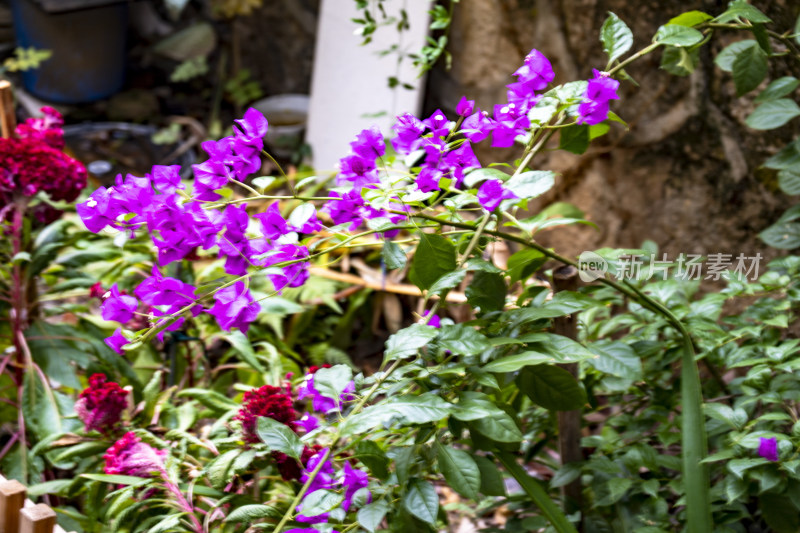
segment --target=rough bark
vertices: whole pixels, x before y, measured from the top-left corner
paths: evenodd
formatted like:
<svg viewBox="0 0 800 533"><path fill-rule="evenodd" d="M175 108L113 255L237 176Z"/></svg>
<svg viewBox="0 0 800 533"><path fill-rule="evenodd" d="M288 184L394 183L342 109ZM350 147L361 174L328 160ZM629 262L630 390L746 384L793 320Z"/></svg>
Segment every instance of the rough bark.
<svg viewBox="0 0 800 533"><path fill-rule="evenodd" d="M797 120L778 130L760 134L744 126L744 119L753 108L752 99L757 92L737 99L730 75L713 66L713 56L731 41L752 36L728 33L718 36L704 49L698 69L688 78L679 78L659 69L660 51L643 58L627 70L641 86L624 83L615 109L630 126L629 132L615 125L609 135L594 142L587 153L579 157L559 150L538 158L533 165L561 173L555 189L539 200L533 209L558 201L572 202L600 227L599 232L583 226L556 229L542 234L538 240L571 255L604 246L637 247L646 239L654 240L672 259L679 253L761 253L771 258L781 253L759 242L756 234L775 220L793 201L778 190L774 172L759 167L764 160L799 132ZM449 72L439 65L429 77L427 109L453 109L461 95L473 96L484 110L505 99L505 85L513 80L510 76L531 48L538 48L553 61L557 83L590 77L592 68L604 68L606 60L597 36L604 19L611 10L630 25L635 37L633 52L647 45L658 27L682 12L698 8L714 15L723 11L727 2L685 2L678 0L631 2L623 0L486 0L458 3L449 40L454 65ZM792 28L800 7L795 1L753 2L773 19L779 31ZM770 77L800 74L799 65L784 61L771 61ZM513 159L519 152L500 152L482 146L477 154L484 160Z"/></svg>

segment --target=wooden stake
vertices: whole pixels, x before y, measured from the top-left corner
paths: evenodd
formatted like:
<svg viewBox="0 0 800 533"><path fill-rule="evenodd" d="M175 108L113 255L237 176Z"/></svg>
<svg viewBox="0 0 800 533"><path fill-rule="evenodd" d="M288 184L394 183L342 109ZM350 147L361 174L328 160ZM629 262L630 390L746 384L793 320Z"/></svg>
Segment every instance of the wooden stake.
<svg viewBox="0 0 800 533"><path fill-rule="evenodd" d="M581 410L559 411L557 415L558 421L558 442L562 465L582 461L583 457L580 444L582 427ZM572 266L563 266L553 272L553 283L556 291L575 291L578 286L578 270ZM561 488L565 504L565 512L570 514L580 510L582 505L582 490L580 477ZM574 340L577 340L577 317L575 313L554 319L554 332ZM578 363L573 363L557 365L568 371L577 379L578 375Z"/></svg>
<svg viewBox="0 0 800 533"><path fill-rule="evenodd" d="M0 482L0 533L18 533L19 529L20 516L20 512L25 502L26 496L26 487L16 480L12 480Z"/></svg>
<svg viewBox="0 0 800 533"><path fill-rule="evenodd" d="M14 103L13 90L11 84L6 80L0 80L0 136L7 138L14 136L16 125L16 119L14 107Z"/></svg>
<svg viewBox="0 0 800 533"><path fill-rule="evenodd" d="M44 504L38 504L34 506L25 508L21 511L21 517L19 533L53 533L56 522L56 514L51 508Z"/></svg>

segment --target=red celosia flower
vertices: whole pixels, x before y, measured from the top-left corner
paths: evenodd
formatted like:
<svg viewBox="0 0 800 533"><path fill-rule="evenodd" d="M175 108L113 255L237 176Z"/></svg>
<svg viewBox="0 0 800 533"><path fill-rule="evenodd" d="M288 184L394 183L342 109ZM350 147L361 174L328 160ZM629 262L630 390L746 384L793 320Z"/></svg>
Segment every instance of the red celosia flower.
<svg viewBox="0 0 800 533"><path fill-rule="evenodd" d="M89 386L80 393L79 399L75 405L75 410L79 417L84 422L86 431L96 430L102 433L110 432L119 423L122 413L127 406L127 393L116 382L107 382L104 374L94 374L89 379Z"/></svg>
<svg viewBox="0 0 800 533"><path fill-rule="evenodd" d="M46 117L38 119L30 119L17 127L18 138L0 138L0 205L9 203L15 195L33 196L40 192L45 192L54 200L74 201L86 184L87 176L85 167L79 162L63 153L63 132L60 127L63 122L59 113L51 108L43 108Z"/></svg>
<svg viewBox="0 0 800 533"><path fill-rule="evenodd" d="M256 443L260 441L256 433L258 417L270 417L288 426L294 430L294 422L297 416L293 406L292 399L278 387L266 385L259 388L249 391L244 394L242 409L233 418L242 422L244 440L249 443Z"/></svg>
<svg viewBox="0 0 800 533"><path fill-rule="evenodd" d="M109 449L104 456L105 462L104 473L109 474L116 474L143 477L150 477L156 474L165 474L164 458L167 454L166 450L158 450L143 442L132 432L128 432Z"/></svg>

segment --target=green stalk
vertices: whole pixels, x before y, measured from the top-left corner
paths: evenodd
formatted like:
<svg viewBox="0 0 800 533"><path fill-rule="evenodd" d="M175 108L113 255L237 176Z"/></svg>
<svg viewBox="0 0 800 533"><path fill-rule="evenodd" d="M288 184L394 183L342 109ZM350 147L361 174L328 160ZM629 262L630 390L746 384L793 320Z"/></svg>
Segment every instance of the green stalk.
<svg viewBox="0 0 800 533"><path fill-rule="evenodd" d="M504 466L509 473L520 485L536 506L541 510L542 514L552 525L558 533L577 533L576 529L559 508L552 500L542 486L519 465L513 455L506 452L496 452L495 455Z"/></svg>

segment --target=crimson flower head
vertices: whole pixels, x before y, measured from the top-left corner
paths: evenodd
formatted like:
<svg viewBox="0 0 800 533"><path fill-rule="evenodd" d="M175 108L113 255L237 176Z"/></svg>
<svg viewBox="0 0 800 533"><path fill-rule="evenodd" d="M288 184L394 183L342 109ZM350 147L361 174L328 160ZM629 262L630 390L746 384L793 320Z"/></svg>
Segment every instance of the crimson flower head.
<svg viewBox="0 0 800 533"><path fill-rule="evenodd" d="M269 385L265 385L257 389L250 390L244 394L242 407L233 418L242 422L243 433L245 441L249 443L256 443L260 441L256 433L258 417L268 417L288 426L294 430L294 423L296 419L296 415L291 397L280 388Z"/></svg>
<svg viewBox="0 0 800 533"><path fill-rule="evenodd" d="M122 412L127 408L127 393L116 382L108 382L106 376L102 374L94 374L89 379L89 386L80 393L79 398L75 405L75 410L79 417L84 423L86 431L96 430L102 433L107 433L113 430L120 421Z"/></svg>
<svg viewBox="0 0 800 533"><path fill-rule="evenodd" d="M132 432L128 432L108 449L104 456L105 462L104 473L109 474L115 474L142 477L152 477L157 474L166 475L164 459L167 454L166 450L158 450L143 442Z"/></svg>

